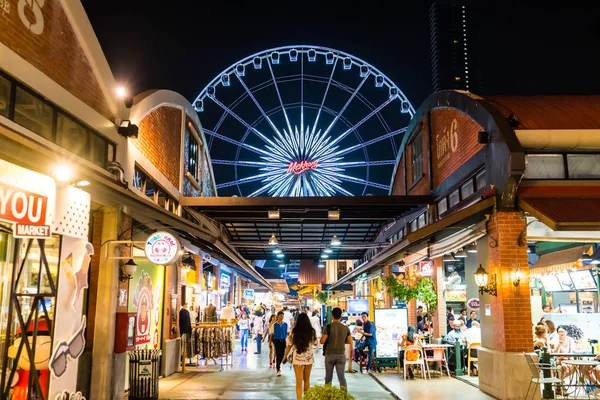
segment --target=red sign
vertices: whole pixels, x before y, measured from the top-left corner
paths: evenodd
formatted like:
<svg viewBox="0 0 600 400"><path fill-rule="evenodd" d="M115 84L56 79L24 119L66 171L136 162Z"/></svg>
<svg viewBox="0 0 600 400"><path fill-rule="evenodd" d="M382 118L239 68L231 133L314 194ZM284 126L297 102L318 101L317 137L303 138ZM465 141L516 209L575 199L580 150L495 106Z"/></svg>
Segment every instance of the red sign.
<svg viewBox="0 0 600 400"><path fill-rule="evenodd" d="M0 182L0 220L15 223L15 229L14 233L16 237L50 237L50 221L47 221L48 197Z"/></svg>
<svg viewBox="0 0 600 400"><path fill-rule="evenodd" d="M287 170L287 173L293 173L298 175L309 170L312 170L317 169L318 165L318 161L293 161L295 162L291 162Z"/></svg>
<svg viewBox="0 0 600 400"><path fill-rule="evenodd" d="M468 300L467 304L470 309L476 311L480 309L480 300L477 298L473 298Z"/></svg>

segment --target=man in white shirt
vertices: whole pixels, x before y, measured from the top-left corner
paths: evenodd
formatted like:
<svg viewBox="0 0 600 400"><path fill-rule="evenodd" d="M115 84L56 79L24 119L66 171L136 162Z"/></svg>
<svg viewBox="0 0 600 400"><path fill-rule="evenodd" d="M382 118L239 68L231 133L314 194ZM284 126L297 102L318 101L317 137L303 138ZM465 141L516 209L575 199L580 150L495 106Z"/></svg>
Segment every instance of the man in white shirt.
<svg viewBox="0 0 600 400"><path fill-rule="evenodd" d="M235 311L231 305L231 302L226 303L228 304L221 310L220 320L226 320L228 321L235 318Z"/></svg>
<svg viewBox="0 0 600 400"><path fill-rule="evenodd" d="M481 333L480 324L478 321L474 320L472 322L471 328L468 328L465 332L465 338L467 345L468 346L473 343L481 343Z"/></svg>
<svg viewBox="0 0 600 400"><path fill-rule="evenodd" d="M283 312L284 310L284 318L283 322L287 324L290 331L290 333L293 326L293 318L292 314L288 309L287 307L284 307Z"/></svg>
<svg viewBox="0 0 600 400"><path fill-rule="evenodd" d="M450 343L454 343L458 340L460 344L464 343L465 337L465 331L462 330L463 325L463 321L458 320L456 322L455 320L453 327L454 329L450 332L448 334L446 338L446 340Z"/></svg>

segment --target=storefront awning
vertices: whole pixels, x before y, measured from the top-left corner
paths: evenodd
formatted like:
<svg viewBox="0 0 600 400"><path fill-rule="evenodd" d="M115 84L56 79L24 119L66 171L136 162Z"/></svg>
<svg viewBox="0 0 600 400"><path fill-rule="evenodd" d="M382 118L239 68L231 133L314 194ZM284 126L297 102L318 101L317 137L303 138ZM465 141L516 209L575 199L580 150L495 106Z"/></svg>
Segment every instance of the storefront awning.
<svg viewBox="0 0 600 400"><path fill-rule="evenodd" d="M462 222L486 210L495 205L495 197L491 197L450 215L423 228L411 233L407 234L405 238L382 251L371 260L359 266L330 286L331 290L332 289L342 284L353 280L362 274L379 265L388 265L402 260L406 257L410 258L409 264L420 261L428 256L428 245L424 242L444 230L451 230L453 226ZM483 225L456 227L459 231L467 231L468 240L473 241L472 234L485 235L485 223ZM450 232L447 237L453 236ZM439 244L444 240L438 240ZM464 241L464 236L460 238Z"/></svg>
<svg viewBox="0 0 600 400"><path fill-rule="evenodd" d="M536 275L564 271L570 269L577 268L577 261L581 259L583 254L589 250L590 245L583 245L553 252L541 255L538 261L534 265L530 267L530 274L534 274Z"/></svg>
<svg viewBox="0 0 600 400"><path fill-rule="evenodd" d="M600 197L595 197L574 196L570 197L530 197L520 198L518 202L519 207L533 216L555 231L559 230L570 231L581 231L598 230L600 227Z"/></svg>

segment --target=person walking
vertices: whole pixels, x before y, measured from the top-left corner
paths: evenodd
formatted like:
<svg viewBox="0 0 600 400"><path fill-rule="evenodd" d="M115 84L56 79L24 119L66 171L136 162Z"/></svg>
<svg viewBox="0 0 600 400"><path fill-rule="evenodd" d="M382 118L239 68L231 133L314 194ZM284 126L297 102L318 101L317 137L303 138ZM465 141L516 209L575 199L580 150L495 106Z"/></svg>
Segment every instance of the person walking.
<svg viewBox="0 0 600 400"><path fill-rule="evenodd" d="M322 333L321 325L317 310L316 310L312 312L312 316L310 318L311 325L315 331L317 336L317 340L320 341L320 340Z"/></svg>
<svg viewBox="0 0 600 400"><path fill-rule="evenodd" d="M285 350L283 363L286 363L288 355L293 348L292 364L293 364L296 380L296 392L297 400L301 400L303 396L303 392L307 392L310 388L310 375L314 361L314 347L318 344L315 331L312 327L307 313L299 313L296 323L291 333L287 339L287 346Z"/></svg>
<svg viewBox="0 0 600 400"><path fill-rule="evenodd" d="M261 312L257 311L255 314L253 321L253 330L254 340L256 341L257 351L253 354L261 354L261 349L262 337L264 333L264 323Z"/></svg>
<svg viewBox="0 0 600 400"><path fill-rule="evenodd" d="M271 339L273 335L274 326L276 319L276 315L272 314L269 319L265 328L265 334L263 337L263 343L267 341L269 349L269 354L270 368L272 368L275 363L275 350ZM268 342L267 340L268 337Z"/></svg>
<svg viewBox="0 0 600 400"><path fill-rule="evenodd" d="M333 370L335 369L341 389L346 390L347 385L344 373L344 369L346 361L346 344L350 345L350 354L352 354L353 339L348 327L340 322L342 315L342 310L337 307L332 310L332 323L327 326L321 338L320 342L324 345L325 351L325 367L326 371L325 378L325 384L331 384L333 377Z"/></svg>
<svg viewBox="0 0 600 400"><path fill-rule="evenodd" d="M372 366L372 362L373 356L377 342L376 339L376 329L374 323L369 320L368 312L364 312L360 315L363 322L363 328L360 332L363 334L364 340L356 346L360 355L364 357L366 356L364 351L368 346L368 360L367 364L366 369L363 373L368 374Z"/></svg>
<svg viewBox="0 0 600 400"><path fill-rule="evenodd" d="M277 315L277 320L273 326L273 334L270 340L274 347L276 356L276 375L281 377L281 364L283 360L286 346L286 341L288 333L288 325L284 321L284 315L283 311L279 311Z"/></svg>
<svg viewBox="0 0 600 400"><path fill-rule="evenodd" d="M242 312L241 318L238 322L238 324L240 331L241 351L243 352L247 352L248 340L249 328L249 324L250 324L246 314Z"/></svg>

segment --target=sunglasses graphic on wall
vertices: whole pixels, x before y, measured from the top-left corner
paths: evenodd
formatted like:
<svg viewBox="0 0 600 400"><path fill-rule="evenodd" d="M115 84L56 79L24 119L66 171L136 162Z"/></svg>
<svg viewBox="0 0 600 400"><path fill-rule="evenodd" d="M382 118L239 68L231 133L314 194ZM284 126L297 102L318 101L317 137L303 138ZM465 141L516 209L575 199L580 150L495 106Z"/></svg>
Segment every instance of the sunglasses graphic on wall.
<svg viewBox="0 0 600 400"><path fill-rule="evenodd" d="M49 367L55 377L61 377L67 369L69 359L70 360L75 360L83 353L86 344L85 337L86 317L83 315L81 325L79 329L68 342L64 341L59 341L50 360Z"/></svg>

